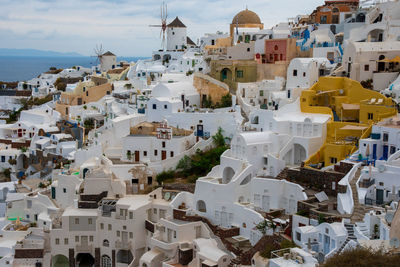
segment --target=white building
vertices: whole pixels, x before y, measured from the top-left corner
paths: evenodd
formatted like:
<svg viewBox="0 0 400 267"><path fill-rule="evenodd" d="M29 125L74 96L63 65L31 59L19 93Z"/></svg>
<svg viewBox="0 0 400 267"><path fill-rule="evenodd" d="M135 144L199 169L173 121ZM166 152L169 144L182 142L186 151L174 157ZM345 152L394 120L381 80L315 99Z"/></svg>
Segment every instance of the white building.
<svg viewBox="0 0 400 267"><path fill-rule="evenodd" d="M167 51L181 50L185 50L187 47L187 29L185 25L180 21L178 17L176 17L172 22L167 25Z"/></svg>

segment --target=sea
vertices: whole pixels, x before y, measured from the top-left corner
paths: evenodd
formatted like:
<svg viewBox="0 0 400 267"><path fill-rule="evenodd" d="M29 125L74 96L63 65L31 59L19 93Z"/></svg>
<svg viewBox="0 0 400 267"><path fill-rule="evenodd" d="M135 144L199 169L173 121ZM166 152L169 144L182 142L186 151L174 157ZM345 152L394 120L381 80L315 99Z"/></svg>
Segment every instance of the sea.
<svg viewBox="0 0 400 267"><path fill-rule="evenodd" d="M98 64L95 57L24 57L20 56L16 57L12 56L0 56L0 81L9 82L26 81L36 77L42 73L48 71L50 67L63 68L70 68L74 66L81 66L89 68ZM118 57L117 62L121 61L134 62L146 58L140 57Z"/></svg>

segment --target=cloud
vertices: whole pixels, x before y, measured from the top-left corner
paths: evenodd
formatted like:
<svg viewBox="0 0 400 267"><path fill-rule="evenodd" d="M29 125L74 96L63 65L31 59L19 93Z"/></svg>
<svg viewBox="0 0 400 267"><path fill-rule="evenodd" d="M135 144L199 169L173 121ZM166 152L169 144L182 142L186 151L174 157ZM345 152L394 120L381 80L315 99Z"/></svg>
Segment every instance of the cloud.
<svg viewBox="0 0 400 267"><path fill-rule="evenodd" d="M160 30L156 28L150 28L149 24L160 24L160 8L161 0L68 0L20 0L16 1L6 0L0 0L0 32L3 33L1 47L18 48L30 48L68 52L75 51L87 55L91 54L96 44L102 43L104 48L122 56L149 56L153 50L160 49ZM178 15L188 28L188 35L195 41L205 33L220 31L228 32L229 24L236 13L246 8L242 0L169 0L168 5L168 16L170 21ZM300 6L297 0L282 0L278 1L266 0L248 0L247 4L249 9L255 11L261 18L267 28L284 21L299 14L309 14L317 5L322 4L323 0L303 0Z"/></svg>

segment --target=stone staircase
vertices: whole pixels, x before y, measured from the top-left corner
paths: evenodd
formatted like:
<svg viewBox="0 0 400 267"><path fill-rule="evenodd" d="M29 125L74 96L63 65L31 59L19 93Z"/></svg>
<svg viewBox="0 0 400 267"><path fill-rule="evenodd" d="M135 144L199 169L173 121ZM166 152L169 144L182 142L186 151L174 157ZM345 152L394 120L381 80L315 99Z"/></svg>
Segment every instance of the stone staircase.
<svg viewBox="0 0 400 267"><path fill-rule="evenodd" d="M345 223L344 225L346 229L348 234L346 239L345 241L339 249L338 248L337 254L340 254L349 242L352 240L356 242L357 242L357 239L355 235L354 234L354 224Z"/></svg>
<svg viewBox="0 0 400 267"><path fill-rule="evenodd" d="M355 223L363 220L365 213L367 213L370 209L370 208L366 206L359 203L358 192L356 186L356 184L359 178L361 173L361 169L359 168L356 172L354 178L350 181L350 185L352 190L352 195L354 203L354 208L353 213L350 217L351 223Z"/></svg>
<svg viewBox="0 0 400 267"><path fill-rule="evenodd" d="M290 168L286 167L276 176L276 179L282 180L283 179L287 179L288 175L288 171L289 169Z"/></svg>

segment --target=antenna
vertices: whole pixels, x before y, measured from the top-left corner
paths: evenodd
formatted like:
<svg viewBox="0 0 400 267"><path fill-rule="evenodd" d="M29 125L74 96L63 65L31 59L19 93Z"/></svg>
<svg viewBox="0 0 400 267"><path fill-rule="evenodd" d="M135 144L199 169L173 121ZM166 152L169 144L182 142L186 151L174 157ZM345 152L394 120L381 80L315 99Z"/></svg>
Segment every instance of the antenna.
<svg viewBox="0 0 400 267"><path fill-rule="evenodd" d="M163 1L162 5L160 7L160 12L161 24L159 25L148 25L151 27L157 27L161 28L160 35L160 39L161 37L162 41L161 45L163 50L165 50L165 34L167 27L167 19L168 15L167 4Z"/></svg>

